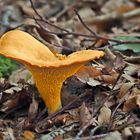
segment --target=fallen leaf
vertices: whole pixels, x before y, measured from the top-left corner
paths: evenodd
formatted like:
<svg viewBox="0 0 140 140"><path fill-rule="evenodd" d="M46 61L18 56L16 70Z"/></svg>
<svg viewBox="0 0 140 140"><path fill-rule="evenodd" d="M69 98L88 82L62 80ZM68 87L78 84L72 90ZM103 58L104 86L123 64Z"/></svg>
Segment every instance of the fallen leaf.
<svg viewBox="0 0 140 140"><path fill-rule="evenodd" d="M124 97L124 96L130 92L130 90L135 83L127 82L128 83L123 83L121 87L118 95L117 94L118 99L120 99Z"/></svg>
<svg viewBox="0 0 140 140"><path fill-rule="evenodd" d="M111 114L111 110L106 106L104 106L100 109L100 113L98 117L98 122L101 124L108 124L110 121Z"/></svg>
<svg viewBox="0 0 140 140"><path fill-rule="evenodd" d="M82 80L82 75L84 80L84 77L87 78L91 77L94 78L102 74L101 70L98 70L97 68L90 66L83 66L76 74L76 76L81 77Z"/></svg>
<svg viewBox="0 0 140 140"><path fill-rule="evenodd" d="M114 67L115 70L119 72L123 70L122 69L126 66L125 60L124 62L123 56L119 53L114 54L116 55L116 58L115 58L113 63Z"/></svg>
<svg viewBox="0 0 140 140"><path fill-rule="evenodd" d="M135 43L137 44L122 44L115 46L112 47L117 50L122 51L130 50L136 53L140 52L140 49L139 44ZM139 39L133 36L118 36L113 39L115 39L125 41L139 41ZM110 42L112 46L114 43Z"/></svg>
<svg viewBox="0 0 140 140"><path fill-rule="evenodd" d="M80 118L81 128L83 128L92 118L92 116L90 112L89 111L89 110L85 104L86 103L83 103L80 108Z"/></svg>
<svg viewBox="0 0 140 140"><path fill-rule="evenodd" d="M135 109L140 108L140 90L136 88L134 88L131 94L128 98L124 104L123 109L123 111L128 112L132 110L133 109Z"/></svg>
<svg viewBox="0 0 140 140"><path fill-rule="evenodd" d="M96 83L96 80L94 78L102 74L101 70L98 70L97 68L90 66L84 66L75 74L76 76L81 82L86 83L92 86L95 86L100 84L101 83L97 81Z"/></svg>
<svg viewBox="0 0 140 140"><path fill-rule="evenodd" d="M100 77L99 75L98 79L104 82L105 83L113 85L115 83L118 76L118 73L114 70L113 69L109 70L107 73L103 73ZM105 71L103 70L102 70L103 72Z"/></svg>

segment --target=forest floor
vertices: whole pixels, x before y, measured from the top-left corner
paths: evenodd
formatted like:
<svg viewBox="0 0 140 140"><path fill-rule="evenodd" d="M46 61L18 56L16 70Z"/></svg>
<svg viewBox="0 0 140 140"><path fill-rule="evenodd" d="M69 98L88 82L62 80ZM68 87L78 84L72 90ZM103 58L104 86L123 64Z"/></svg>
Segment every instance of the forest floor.
<svg viewBox="0 0 140 140"><path fill-rule="evenodd" d="M22 65L20 63L16 69L10 69L16 62L10 62L10 66L5 62L5 58L0 58L0 130L0 140L75 140L140 140L140 0L81 0L8 0L0 1L0 35L2 36L6 31L17 29L28 32L45 44L52 44L47 47L54 53L59 53L67 56L68 55L74 52L84 50L100 50L105 52L105 56L96 61L95 60L90 62L83 67L77 73L66 80L63 84L61 95L63 108L53 114L48 115L47 109L35 85L30 72ZM5 70L5 66L9 68Z"/></svg>

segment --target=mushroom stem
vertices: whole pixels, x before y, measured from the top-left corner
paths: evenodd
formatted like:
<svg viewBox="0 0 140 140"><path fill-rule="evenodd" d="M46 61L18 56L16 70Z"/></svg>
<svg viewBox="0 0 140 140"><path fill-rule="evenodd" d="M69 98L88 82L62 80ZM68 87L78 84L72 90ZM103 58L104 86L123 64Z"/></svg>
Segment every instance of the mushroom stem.
<svg viewBox="0 0 140 140"><path fill-rule="evenodd" d="M82 65L84 65L82 62L81 64L77 64L68 66L56 68L41 68L29 65L26 65L29 70L30 70L32 74L37 87L40 93L43 100L44 100L45 104L46 105L48 109L48 113L51 114L60 109L61 107L61 90L63 83L66 79L74 74L79 70Z"/></svg>

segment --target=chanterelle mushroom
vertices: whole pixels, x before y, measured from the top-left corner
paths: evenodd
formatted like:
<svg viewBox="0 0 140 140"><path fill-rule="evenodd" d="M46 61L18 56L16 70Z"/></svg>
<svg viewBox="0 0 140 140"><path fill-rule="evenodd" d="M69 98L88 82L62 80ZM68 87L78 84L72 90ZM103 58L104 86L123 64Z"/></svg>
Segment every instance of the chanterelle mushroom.
<svg viewBox="0 0 140 140"><path fill-rule="evenodd" d="M24 64L31 72L35 81L37 87L48 109L49 114L50 114L56 111L61 108L61 101L60 97L61 89L63 82L69 77L76 73L80 68L83 65L88 61L100 58L104 55L104 52L95 50L85 50L73 53L68 56L64 57L58 54L59 55L54 55L48 48L48 47L43 44L29 34L25 32L18 30L14 30L6 33L1 37L0 42L0 54L18 61Z"/></svg>

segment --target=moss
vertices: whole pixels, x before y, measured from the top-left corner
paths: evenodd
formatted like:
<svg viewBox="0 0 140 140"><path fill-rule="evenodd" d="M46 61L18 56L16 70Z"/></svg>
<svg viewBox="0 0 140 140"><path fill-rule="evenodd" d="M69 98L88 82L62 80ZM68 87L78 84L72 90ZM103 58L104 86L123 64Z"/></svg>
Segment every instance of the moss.
<svg viewBox="0 0 140 140"><path fill-rule="evenodd" d="M0 77L8 77L12 72L18 68L18 63L10 59L3 56L0 56Z"/></svg>

